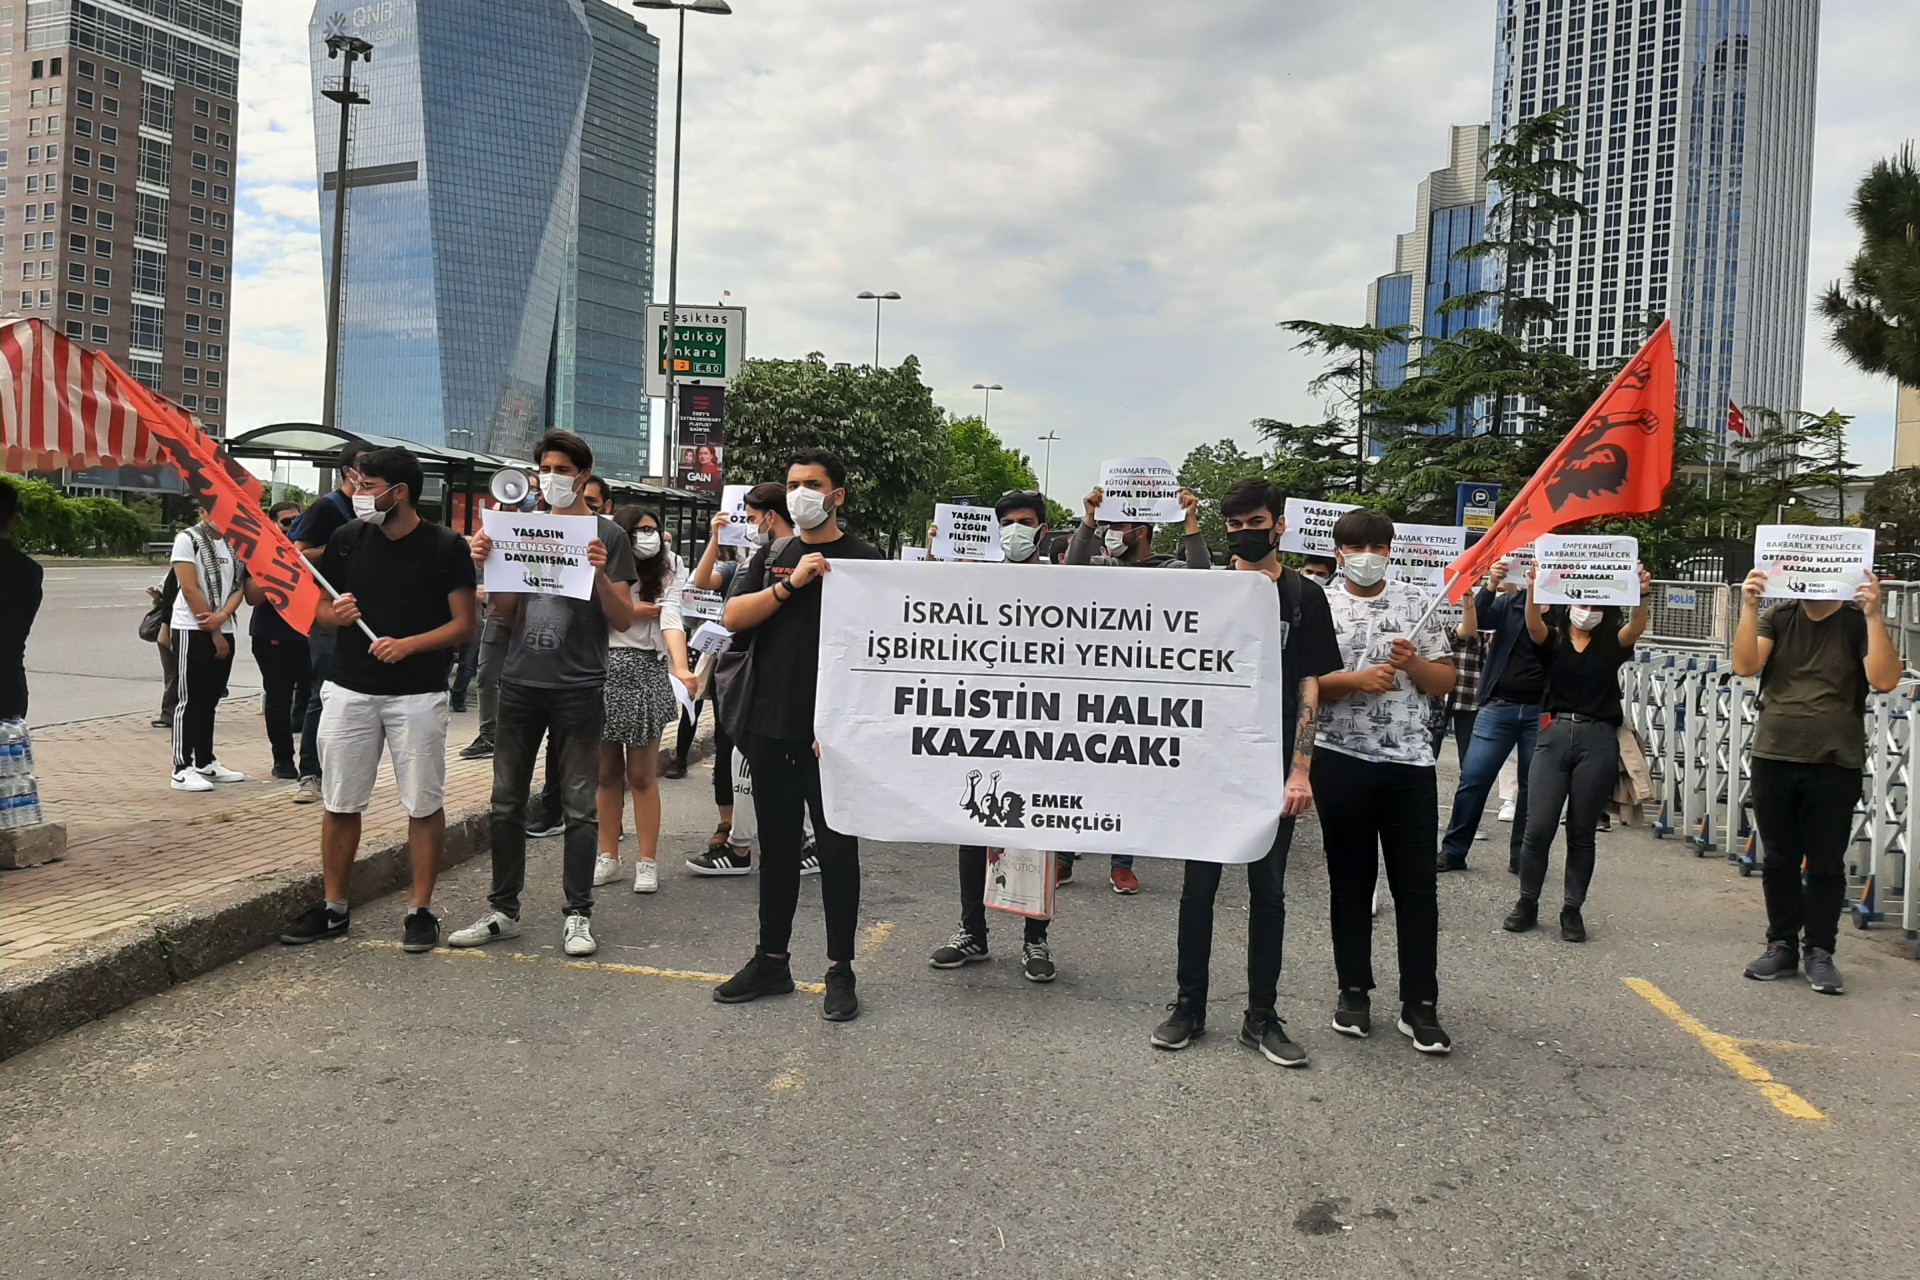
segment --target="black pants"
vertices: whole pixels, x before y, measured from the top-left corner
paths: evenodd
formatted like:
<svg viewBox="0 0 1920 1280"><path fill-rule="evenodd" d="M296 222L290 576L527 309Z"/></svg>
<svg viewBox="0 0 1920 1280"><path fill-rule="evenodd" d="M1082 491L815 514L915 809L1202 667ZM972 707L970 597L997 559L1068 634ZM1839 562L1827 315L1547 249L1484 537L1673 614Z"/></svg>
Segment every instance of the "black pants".
<svg viewBox="0 0 1920 1280"><path fill-rule="evenodd" d="M1455 739L1457 765L1464 766L1478 713L1477 709L1447 710L1433 733L1433 749L1437 757L1450 733Z"/></svg>
<svg viewBox="0 0 1920 1280"><path fill-rule="evenodd" d="M179 694L173 725L174 770L207 766L215 760L213 740L218 703L226 696L233 662L232 635L227 635L228 647L225 657L216 656L213 634L197 628L190 631L174 630L173 637L179 671Z"/></svg>
<svg viewBox="0 0 1920 1280"><path fill-rule="evenodd" d="M556 765L565 822L563 854L563 884L567 914L590 915L593 907L592 874L598 849L596 800L604 713L604 692L601 686L565 689L533 688L502 679L499 688L490 819L493 889L488 901L492 908L518 918L526 866L526 817L529 791L543 733L549 739L550 765Z"/></svg>
<svg viewBox="0 0 1920 1280"><path fill-rule="evenodd" d="M695 715L690 717L684 709L680 709L674 748L674 757L677 763L684 768L687 763L697 732L697 716L704 704L696 702L694 706Z"/></svg>
<svg viewBox="0 0 1920 1280"><path fill-rule="evenodd" d="M328 678L336 643L335 629L314 625L308 635L310 693L301 734L299 772L303 778L320 776L317 739L322 699L322 688Z"/></svg>
<svg viewBox="0 0 1920 1280"><path fill-rule="evenodd" d="M1434 767L1366 761L1324 747L1315 754L1311 778L1327 858L1331 895L1331 925L1338 983L1343 991L1370 991L1375 985L1371 963L1372 897L1382 861L1394 902L1402 1003L1437 1001L1437 793Z"/></svg>
<svg viewBox="0 0 1920 1280"><path fill-rule="evenodd" d="M760 949L771 955L788 954L799 893L803 809L811 812L820 867L820 880L826 926L828 958L835 963L853 961L859 908L860 876L857 838L834 831L825 820L818 761L811 740L776 739L750 733L742 748L752 772L754 803L761 849L760 886Z"/></svg>
<svg viewBox="0 0 1920 1280"><path fill-rule="evenodd" d="M491 742L494 736L498 705L500 677L511 634L510 626L502 620L489 617L483 622L476 662L476 681L478 688L478 738Z"/></svg>
<svg viewBox="0 0 1920 1280"><path fill-rule="evenodd" d="M1846 885L1845 857L1850 844L1854 812L1862 793L1862 772L1837 765L1788 762L1753 756L1751 794L1763 852L1763 889L1769 922L1767 939L1797 948L1802 944L1831 952L1836 949L1839 916L1845 905Z"/></svg>
<svg viewBox="0 0 1920 1280"><path fill-rule="evenodd" d="M464 705L477 673L480 643L476 637L460 647L456 652L450 691L451 699Z"/></svg>
<svg viewBox="0 0 1920 1280"><path fill-rule="evenodd" d="M1596 829L1619 775L1618 727L1609 723L1555 718L1540 735L1529 771L1530 795L1520 862L1520 896L1536 902L1542 893L1554 836L1565 809L1567 841L1563 905L1576 909L1584 905L1596 863Z"/></svg>
<svg viewBox="0 0 1920 1280"><path fill-rule="evenodd" d="M734 800L732 755L735 746L716 714L713 729L713 775L714 797L716 807L725 808L733 806Z"/></svg>
<svg viewBox="0 0 1920 1280"><path fill-rule="evenodd" d="M958 868L962 908L961 927L970 935L983 940L988 936L987 915L984 903L987 860L986 846L959 846L958 851ZM1027 916L1024 923L1024 934L1026 942L1045 942L1051 921Z"/></svg>
<svg viewBox="0 0 1920 1280"><path fill-rule="evenodd" d="M276 767L295 765L295 725L303 726L305 711L310 699L308 645L303 637L275 640L253 637L252 651L263 682L263 716Z"/></svg>
<svg viewBox="0 0 1920 1280"><path fill-rule="evenodd" d="M173 720L178 702L179 676L177 654L171 636L165 641L157 644L163 676L163 692L158 718L169 722Z"/></svg>
<svg viewBox="0 0 1920 1280"><path fill-rule="evenodd" d="M1282 817L1270 852L1246 867L1249 892L1249 911L1247 956L1248 1010L1272 1010L1276 1005L1278 980L1282 962L1285 922L1284 881L1296 818ZM1207 999L1217 891L1225 871L1225 864L1193 860L1186 862L1179 911L1177 955L1177 998L1180 1005L1203 1013Z"/></svg>

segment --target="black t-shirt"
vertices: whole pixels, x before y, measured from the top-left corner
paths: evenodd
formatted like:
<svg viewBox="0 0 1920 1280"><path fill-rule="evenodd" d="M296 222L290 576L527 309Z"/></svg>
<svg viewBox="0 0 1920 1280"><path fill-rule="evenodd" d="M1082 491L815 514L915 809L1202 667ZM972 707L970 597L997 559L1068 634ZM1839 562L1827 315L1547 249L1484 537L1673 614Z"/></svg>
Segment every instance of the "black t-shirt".
<svg viewBox="0 0 1920 1280"><path fill-rule="evenodd" d="M0 718L24 717L28 709L28 691L24 663L26 643L43 598L44 571L38 563L19 550L12 539L0 539L0 600L6 603L0 610Z"/></svg>
<svg viewBox="0 0 1920 1280"><path fill-rule="evenodd" d="M335 533L353 518L351 502L344 494L337 490L314 502L296 523L291 535L293 541L312 547L328 547Z"/></svg>
<svg viewBox="0 0 1920 1280"><path fill-rule="evenodd" d="M1497 686L1485 692L1485 699L1497 698L1522 705L1540 705L1546 680L1546 671L1537 648L1523 628L1513 645Z"/></svg>
<svg viewBox="0 0 1920 1280"><path fill-rule="evenodd" d="M1547 673L1542 707L1550 714L1577 713L1618 725L1623 720L1617 670L1632 657L1632 650L1619 643L1618 623L1604 619L1589 635L1589 642L1584 651L1577 650L1566 635L1572 624L1563 615L1550 621L1547 643L1538 647Z"/></svg>
<svg viewBox="0 0 1920 1280"><path fill-rule="evenodd" d="M772 738L812 741L819 645L820 577L793 592L774 614L752 632L753 696L745 722L753 732ZM769 564L772 547L763 548L737 577L735 595L746 596L787 580L804 555L818 551L830 560L884 560L882 551L845 533L833 542L808 544L795 535L781 550L781 554Z"/></svg>
<svg viewBox="0 0 1920 1280"><path fill-rule="evenodd" d="M1279 594L1283 640L1282 657L1284 716L1283 740L1287 771L1291 770L1296 727L1299 719L1299 682L1310 676L1316 679L1342 670L1344 666L1324 589L1286 567L1275 584ZM1287 581L1290 577L1298 586L1299 617L1297 625L1289 614Z"/></svg>
<svg viewBox="0 0 1920 1280"><path fill-rule="evenodd" d="M458 590L473 591L477 581L467 542L449 528L424 521L402 539L390 539L376 527L355 519L339 529L328 542L319 570L341 593L354 595L364 621L377 637L398 638L426 634L454 619L448 596ZM341 627L328 679L344 688L371 695L404 695L445 691L454 650L450 648L416 654L397 663L383 663L369 654L369 641L358 625Z"/></svg>

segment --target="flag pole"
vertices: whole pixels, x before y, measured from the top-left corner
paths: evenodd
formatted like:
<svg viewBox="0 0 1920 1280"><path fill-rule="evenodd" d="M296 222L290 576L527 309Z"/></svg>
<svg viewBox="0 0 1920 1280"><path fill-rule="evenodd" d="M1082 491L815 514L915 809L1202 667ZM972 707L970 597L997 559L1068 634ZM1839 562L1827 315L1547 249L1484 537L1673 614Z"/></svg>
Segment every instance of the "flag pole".
<svg viewBox="0 0 1920 1280"><path fill-rule="evenodd" d="M302 554L301 559L306 566L307 571L336 603L342 596L306 557ZM370 628L363 618L358 618L354 624L364 633L371 644L379 638Z"/></svg>
<svg viewBox="0 0 1920 1280"><path fill-rule="evenodd" d="M1446 581L1441 590L1434 598L1423 615L1410 630L1409 639L1427 625L1442 604L1450 598L1454 589L1466 575L1458 574Z"/></svg>

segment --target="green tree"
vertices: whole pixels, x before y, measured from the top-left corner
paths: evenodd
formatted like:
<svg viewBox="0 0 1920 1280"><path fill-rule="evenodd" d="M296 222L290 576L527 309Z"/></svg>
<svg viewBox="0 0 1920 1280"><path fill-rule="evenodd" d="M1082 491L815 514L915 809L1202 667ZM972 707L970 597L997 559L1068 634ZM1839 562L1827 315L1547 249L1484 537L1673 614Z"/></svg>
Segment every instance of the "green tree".
<svg viewBox="0 0 1920 1280"><path fill-rule="evenodd" d="M1526 296L1525 283L1535 264L1551 263L1555 255L1551 234L1557 222L1590 217L1589 208L1560 192L1576 183L1582 174L1578 164L1557 154L1566 137L1568 113L1564 106L1518 122L1501 142L1488 148L1486 180L1499 197L1489 210L1482 240L1455 252L1455 260L1483 264L1482 279L1493 284L1445 299L1437 309L1443 314L1472 313L1491 306L1497 310L1500 334L1515 339L1531 329L1538 334L1560 316L1557 306L1548 298Z"/></svg>
<svg viewBox="0 0 1920 1280"><path fill-rule="evenodd" d="M911 356L891 370L828 364L817 351L800 360L747 360L729 392L726 476L731 483L751 483L784 478L788 457L798 450L817 447L837 453L849 470L847 519L851 529L870 540L897 547L902 535L913 530L915 501L928 490L941 459L947 419L921 380L918 360Z"/></svg>
<svg viewBox="0 0 1920 1280"><path fill-rule="evenodd" d="M1231 438L1224 438L1212 444L1203 444L1191 450L1178 469L1180 483L1193 492L1199 501L1198 512L1201 531L1211 548L1225 547L1226 529L1219 505L1227 489L1238 480L1270 473L1267 460L1247 453ZM1295 496L1315 496L1306 492L1286 489Z"/></svg>
<svg viewBox="0 0 1920 1280"><path fill-rule="evenodd" d="M1378 359L1385 349L1408 341L1411 331L1405 326L1346 326L1307 320L1282 321L1280 327L1301 336L1296 348L1320 352L1330 363L1307 385L1310 392L1323 396L1330 416L1325 423L1306 428L1277 423L1270 424L1276 429L1308 432L1319 465L1338 469L1345 487L1360 495L1366 489L1366 465L1378 412Z"/></svg>
<svg viewBox="0 0 1920 1280"><path fill-rule="evenodd" d="M1888 375L1909 386L1920 387L1920 171L1911 142L1892 157L1877 162L1859 184L1849 213L1861 233L1862 243L1843 280L1833 284L1818 303L1829 323L1831 339L1851 363L1865 371Z"/></svg>
<svg viewBox="0 0 1920 1280"><path fill-rule="evenodd" d="M915 500L915 527L923 526L932 519L933 506L960 495L971 495L982 505L992 506L1006 492L1039 488L1028 457L1005 446L977 416L959 417L948 415L942 438L938 463L926 490Z"/></svg>
<svg viewBox="0 0 1920 1280"><path fill-rule="evenodd" d="M1868 491L1863 505L1862 526L1880 531L1876 549L1898 552L1908 552L1920 538L1920 466L1889 472L1878 478Z"/></svg>

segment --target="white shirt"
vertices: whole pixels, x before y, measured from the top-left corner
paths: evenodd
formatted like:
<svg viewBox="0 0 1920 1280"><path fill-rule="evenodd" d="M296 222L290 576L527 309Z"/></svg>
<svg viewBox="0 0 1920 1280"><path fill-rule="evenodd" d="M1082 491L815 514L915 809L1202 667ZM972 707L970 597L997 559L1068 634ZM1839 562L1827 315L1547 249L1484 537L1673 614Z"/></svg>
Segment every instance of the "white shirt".
<svg viewBox="0 0 1920 1280"><path fill-rule="evenodd" d="M644 620L637 616L629 627L623 631L609 630L609 648L634 648L667 654L662 633L668 630L685 632L682 610L683 577L681 573L670 570L657 602L660 610L658 617ZM642 600L637 581L630 586L636 604L648 604L656 602Z"/></svg>
<svg viewBox="0 0 1920 1280"><path fill-rule="evenodd" d="M174 564L186 563L194 566L200 591L211 610L221 609L234 590L238 575L238 567L232 551L226 540L215 535L212 542L217 572L216 581L209 582L194 533L191 529L176 534L170 558ZM169 625L177 631L192 631L200 628L186 594L183 589L176 597ZM228 635L235 631L235 621L229 616L223 629Z"/></svg>
<svg viewBox="0 0 1920 1280"><path fill-rule="evenodd" d="M1416 688L1409 673L1397 672L1393 688L1382 694L1354 693L1326 705L1317 740L1318 746L1369 761L1432 767L1435 762L1427 723L1433 699ZM1363 598L1352 593L1343 578L1325 592L1345 673L1388 663L1393 640L1408 637L1420 657L1435 661L1452 658L1452 649L1437 618L1431 618L1414 634L1414 626L1431 605L1431 595L1407 583L1389 581L1378 595Z"/></svg>

